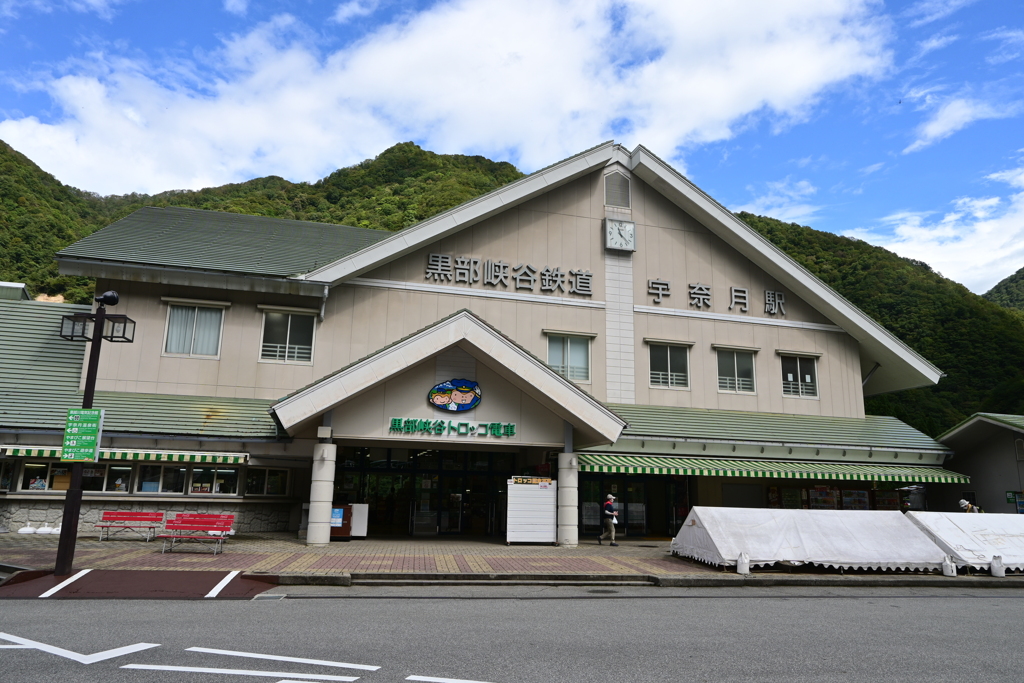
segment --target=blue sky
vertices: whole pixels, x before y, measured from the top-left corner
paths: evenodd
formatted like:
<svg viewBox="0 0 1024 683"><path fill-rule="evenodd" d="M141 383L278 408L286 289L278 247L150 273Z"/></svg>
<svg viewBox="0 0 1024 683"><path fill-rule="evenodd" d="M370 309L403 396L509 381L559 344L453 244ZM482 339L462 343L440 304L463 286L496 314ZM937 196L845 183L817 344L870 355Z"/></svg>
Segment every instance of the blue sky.
<svg viewBox="0 0 1024 683"><path fill-rule="evenodd" d="M923 0L883 3L870 0L527 0L423 1L411 0L174 0L0 0L0 137L64 182L102 195L204 187L269 175L310 182L408 139L438 153L469 153L512 162L527 173L611 138L631 148L642 143L673 164L728 208L760 213L863 239L919 260L980 293L1024 265L1024 7L1019 0Z"/></svg>

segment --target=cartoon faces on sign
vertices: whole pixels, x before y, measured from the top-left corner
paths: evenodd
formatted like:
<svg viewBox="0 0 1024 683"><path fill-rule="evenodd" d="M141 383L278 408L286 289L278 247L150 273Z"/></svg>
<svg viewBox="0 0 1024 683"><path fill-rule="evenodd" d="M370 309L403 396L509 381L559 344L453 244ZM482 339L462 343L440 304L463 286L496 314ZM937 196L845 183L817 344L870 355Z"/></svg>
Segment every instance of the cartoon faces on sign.
<svg viewBox="0 0 1024 683"><path fill-rule="evenodd" d="M438 384L431 389L428 395L428 402L437 409L463 412L474 408L481 402L481 391L479 385L475 381L463 379L454 379Z"/></svg>

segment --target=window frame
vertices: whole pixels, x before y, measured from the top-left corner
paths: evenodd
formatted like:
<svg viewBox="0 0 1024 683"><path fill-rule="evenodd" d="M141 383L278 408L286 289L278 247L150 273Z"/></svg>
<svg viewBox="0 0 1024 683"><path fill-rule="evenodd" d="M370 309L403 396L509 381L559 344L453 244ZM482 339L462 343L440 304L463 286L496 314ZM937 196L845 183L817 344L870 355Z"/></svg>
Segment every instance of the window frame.
<svg viewBox="0 0 1024 683"><path fill-rule="evenodd" d="M756 356L760 349L755 347L747 347L716 344L711 345L716 354L716 372L718 393L736 395L740 395L753 396L757 394L757 369ZM751 379L753 386L750 391L746 391L738 389L723 389L721 381L723 376L720 374L719 353L730 352L734 354L733 369L733 379L738 387L738 378L736 354L743 353L751 356L752 372L752 377Z"/></svg>
<svg viewBox="0 0 1024 683"><path fill-rule="evenodd" d="M777 350L776 354L780 363L780 374L782 382L782 394L784 398L820 400L819 377L819 371L817 367L817 363L822 354L805 352L800 352ZM782 364L786 358L796 359L798 363L798 368L796 384L798 385L798 393L787 393L786 388L787 381L783 370ZM812 385L814 389L815 394L803 394L804 382L800 381L800 362L813 362L813 373L814 381Z"/></svg>
<svg viewBox="0 0 1024 683"><path fill-rule="evenodd" d="M245 491L241 494L247 497L286 497L289 495L291 483L291 469L282 467L257 466L259 467L246 467L245 474ZM285 472L285 488L284 493L266 493L270 480L269 473L272 471L281 471ZM248 493L248 478L250 471L261 470L264 472L263 489L263 493Z"/></svg>
<svg viewBox="0 0 1024 683"><path fill-rule="evenodd" d="M239 490L244 487L244 468L237 465L223 465L212 463L201 463L198 465L193 464L188 466L187 482L185 488L186 495L209 496L226 496L241 497L244 495ZM223 470L233 470L236 475L235 493L226 493L215 491L212 489L216 484L217 472ZM196 484L195 479L195 471L197 467L200 469L212 469L214 473L213 481L211 485L211 490L206 492L192 490Z"/></svg>
<svg viewBox="0 0 1024 683"><path fill-rule="evenodd" d="M593 380L593 362L592 341L597 335L593 333L578 333L556 330L543 330L547 351L545 364L558 375L571 382L582 384L590 384ZM587 357L586 379L577 379L568 376L569 362L565 364L566 374L561 373L550 363L551 357L550 353L551 340L555 338L563 339L563 357L568 361L569 345L569 339L576 339L586 341Z"/></svg>
<svg viewBox="0 0 1024 683"><path fill-rule="evenodd" d="M167 309L165 315L165 329L161 349L161 356L175 358L189 358L207 360L220 360L223 345L226 310L231 307L231 302L207 300L188 299L175 297L161 297L161 301L166 304ZM194 320L193 325L192 346L187 354L167 352L168 337L170 332L170 313L173 306L191 307L197 309L202 308L217 309L221 311L216 355L195 354L190 352L195 342L195 320L198 320L198 310Z"/></svg>
<svg viewBox="0 0 1024 683"><path fill-rule="evenodd" d="M313 366L316 349L316 335L319 322L319 311L315 309L258 304L257 308L261 313L261 326L259 338L259 350L256 362L262 363L294 365L301 366ZM310 361L294 361L263 358L264 337L266 326L266 312L289 314L288 335L290 339L291 325L291 315L299 315L312 317L313 321L312 340L310 351ZM287 356L287 342L286 344L286 358Z"/></svg>
<svg viewBox="0 0 1024 683"><path fill-rule="evenodd" d="M644 338L644 342L649 346L648 359L649 363L648 368L648 380L649 388L679 391L690 391L692 386L691 377L691 364L690 351L694 344L693 342L678 341L652 338ZM686 385L656 384L652 381L653 372L651 360L651 354L655 347L667 347L680 347L685 349L686 369ZM671 354L668 352L669 370L669 380L671 383L671 375L672 371L670 362Z"/></svg>

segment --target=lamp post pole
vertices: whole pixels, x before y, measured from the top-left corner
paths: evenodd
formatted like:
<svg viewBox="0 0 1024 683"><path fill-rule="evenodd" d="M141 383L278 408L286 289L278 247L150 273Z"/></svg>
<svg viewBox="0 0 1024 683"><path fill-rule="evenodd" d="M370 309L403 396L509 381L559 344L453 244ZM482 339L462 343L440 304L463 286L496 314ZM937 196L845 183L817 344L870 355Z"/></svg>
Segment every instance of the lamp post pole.
<svg viewBox="0 0 1024 683"><path fill-rule="evenodd" d="M71 574L74 558L82 497L83 463L75 461L71 465L71 478L69 488L66 493L54 574L59 577ZM94 322L90 353L87 369L82 408L87 409L92 408L106 313L104 302L101 301L94 315Z"/></svg>

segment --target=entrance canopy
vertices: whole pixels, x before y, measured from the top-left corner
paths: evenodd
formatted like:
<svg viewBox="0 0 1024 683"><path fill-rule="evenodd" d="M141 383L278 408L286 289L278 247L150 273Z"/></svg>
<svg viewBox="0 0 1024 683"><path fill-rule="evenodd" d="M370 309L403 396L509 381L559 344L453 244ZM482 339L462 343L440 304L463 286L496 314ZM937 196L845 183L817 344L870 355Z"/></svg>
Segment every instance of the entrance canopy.
<svg viewBox="0 0 1024 683"><path fill-rule="evenodd" d="M204 452L178 452L135 450L120 450L100 449L98 457L102 460L117 460L139 462L176 462L222 464L246 464L248 453ZM41 446L35 447L5 446L0 448L3 455L19 457L50 458L60 458L62 451L61 447L51 447Z"/></svg>
<svg viewBox="0 0 1024 683"><path fill-rule="evenodd" d="M704 507L694 506L671 545L673 554L689 557L715 565L736 566L740 553L746 553L752 566L782 562L857 569L940 569L945 556L942 550L899 511L857 511Z"/></svg>
<svg viewBox="0 0 1024 683"><path fill-rule="evenodd" d="M583 453L578 456L580 472L643 474L772 478L932 483L969 483L968 477L938 467L918 466L900 466L806 462L735 460L715 458L684 458L590 454Z"/></svg>
<svg viewBox="0 0 1024 683"><path fill-rule="evenodd" d="M967 514L963 513L911 511L906 516L926 534L946 553L950 555L958 567L969 566L979 569L989 569L994 555L1001 556L1005 568L1019 570L1024 569L1024 515L1006 514Z"/></svg>

